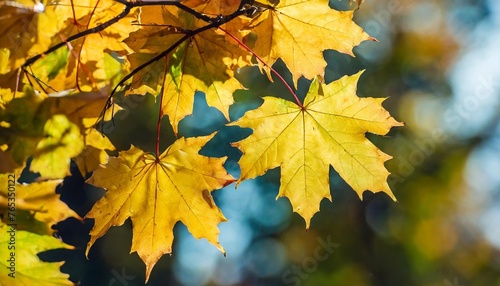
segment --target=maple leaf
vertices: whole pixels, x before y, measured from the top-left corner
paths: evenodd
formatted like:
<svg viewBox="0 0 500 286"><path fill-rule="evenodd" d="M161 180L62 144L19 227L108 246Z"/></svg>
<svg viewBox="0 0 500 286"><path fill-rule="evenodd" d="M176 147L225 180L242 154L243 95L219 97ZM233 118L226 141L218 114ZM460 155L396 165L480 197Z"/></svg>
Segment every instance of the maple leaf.
<svg viewBox="0 0 500 286"><path fill-rule="evenodd" d="M56 187L62 183L62 180L47 180L49 181L36 182L29 184L18 184L16 181L16 221L23 229L40 234L47 234L52 235L55 231L50 227L58 222L70 217L74 217L80 219L79 215L67 206L64 202L60 200L60 195L56 193ZM8 194L6 189L0 189L0 211L7 214L8 202ZM0 174L0 183L7 187L8 179L10 178L8 174ZM17 179L21 173L21 168L15 171Z"/></svg>
<svg viewBox="0 0 500 286"><path fill-rule="evenodd" d="M64 90L67 88L66 75L69 55L69 51L67 47L63 47L49 54L35 63L30 68L31 72L24 81L31 85L32 83L38 92L38 90L43 92L48 91ZM31 76L32 73L36 78L36 79ZM74 88L74 85L70 86ZM50 88L46 87L50 86Z"/></svg>
<svg viewBox="0 0 500 286"><path fill-rule="evenodd" d="M18 167L23 165L27 158L32 155L38 143L43 137L43 129L45 124L49 117L49 106L44 104L44 100L40 95L36 94L29 88L23 97L10 100L6 105L4 109L0 109L0 146L5 146L0 149L0 159L2 163L0 166L0 173L8 172Z"/></svg>
<svg viewBox="0 0 500 286"><path fill-rule="evenodd" d="M163 94L163 112L168 115L170 121L176 134L179 121L192 113L194 102L194 95L195 91L201 91L205 93L207 104L218 109L229 121L229 106L234 102L232 93L242 85L234 77L234 73L232 69L227 66L231 64L233 58L238 54L243 54L241 49L225 42L225 38L218 35L213 31L210 30L202 33L194 38L191 44L183 43L169 58L169 62L170 68L165 78Z"/></svg>
<svg viewBox="0 0 500 286"><path fill-rule="evenodd" d="M31 1L2 1L0 4L0 38L3 38L0 42L0 49L7 48L10 52L8 62L2 69L2 73L13 71L23 64L27 57L42 53L50 46L51 39L57 32L64 21L71 14L60 14L55 11L56 5L47 5L48 1L37 2Z"/></svg>
<svg viewBox="0 0 500 286"><path fill-rule="evenodd" d="M0 45L0 73L4 74L9 73L10 82L17 82L15 70L30 57L41 54L50 47L65 41L69 37L88 28L93 28L113 18L123 11L123 5L111 0L96 0L80 1L75 7L72 0L61 0L56 5L52 3L33 1L6 1L0 4L1 17L0 18L0 35L4 40ZM127 46L121 42L132 31L137 30L137 26L130 24L137 14L130 12L127 16L98 34L91 34L76 40L57 50L49 53L41 59L30 65L29 73L37 78L30 77L28 84L45 83L38 85L38 89L44 91L49 87L54 90L64 90L75 87L81 88L85 90L98 89L110 83L110 75L114 66L109 64L110 52L114 51L114 56L128 52ZM2 86L6 87L9 81L0 79ZM120 65L115 57L116 64Z"/></svg>
<svg viewBox="0 0 500 286"><path fill-rule="evenodd" d="M106 89L102 92L84 92L67 95L71 91L65 91L60 94L50 94L46 95L35 93L31 88L27 88L25 93L21 96L11 100L5 105L5 110L0 107L0 159L2 163L0 167L0 172L8 172L22 165L29 156L33 156L33 160L29 170L39 173L46 178L61 178L69 174L69 165L70 159L80 154L84 147L84 143L94 142L92 145L101 149L98 156L101 158L105 157L103 149L112 150L110 142L106 143L101 139L96 139L95 134L90 141L87 137L91 132L87 130L94 125L100 115L107 98ZM104 119L109 119L113 113L121 109L115 105L104 114ZM8 95L5 100L9 100Z"/></svg>
<svg viewBox="0 0 500 286"><path fill-rule="evenodd" d="M33 155L33 159L30 166L30 171L39 173L44 178L62 178L70 174L69 169L70 159L78 155L84 149L83 140L83 136L81 136L78 126L69 121L65 115L57 114L45 122L44 131L45 137L39 141Z"/></svg>
<svg viewBox="0 0 500 286"><path fill-rule="evenodd" d="M282 0L272 9L265 10L249 24L247 28L257 35L258 39L253 51L263 59L270 66L275 63L278 58L282 59L292 73L295 86L299 77L303 75L307 78L312 78L317 75L323 75L326 64L322 52L327 49L333 49L354 56L352 48L365 40L374 40L352 21L353 11L340 12L329 8L328 1L320 0ZM269 67L263 67L267 74L271 78Z"/></svg>
<svg viewBox="0 0 500 286"><path fill-rule="evenodd" d="M53 114L63 114L73 123L83 130L89 128L93 128L95 124L102 115L106 121L110 120L115 113L123 109L114 103L108 108L104 114L100 114L107 103L109 90L109 86L98 91L92 92L75 92L75 89L62 91L58 93L50 93L45 101L50 105L50 112Z"/></svg>
<svg viewBox="0 0 500 286"><path fill-rule="evenodd" d="M290 200L294 211L300 214L305 220L308 229L312 217L319 209L320 201L324 198L331 200L329 184L329 165L332 165L339 174L356 192L361 198L364 191L383 192L395 199L386 181L389 174L383 163L392 157L377 149L365 136L366 131L383 136L394 126L402 126L381 105L383 98L357 98L356 93L356 85L361 73L344 77L327 85L320 83L317 78L312 82L305 99L303 109L294 103L273 97L265 97L263 105L255 110L249 111L240 119L228 125L253 128L253 133L245 139L232 144L244 153L239 162L241 169L241 175L238 182L264 174L267 170L281 166L281 184L278 197L287 196Z"/></svg>
<svg viewBox="0 0 500 286"><path fill-rule="evenodd" d="M185 0L181 3L199 12L209 16L216 17L220 15L229 15L233 13L239 9L240 3L242 1L236 0ZM233 35L239 35L240 39L250 32L243 29L252 19L248 17L243 17L241 16L234 19L229 22L219 26ZM227 41L232 44L237 45L230 37L221 31L221 33L225 36Z"/></svg>
<svg viewBox="0 0 500 286"><path fill-rule="evenodd" d="M174 131L177 135L179 121L187 116L192 114L195 92L200 91L205 93L208 106L217 107L229 121L229 106L234 102L232 94L236 89L241 88L241 84L234 77L234 69L250 64L250 54L244 50L229 42L225 36L218 34L211 28L194 36L180 45L168 56L166 61L162 60L152 65L151 70L146 69L134 76L131 92L159 94L163 97L162 104L162 112L168 116ZM141 13L152 17L142 25L153 25L150 21L162 19L160 24L169 26L168 28L148 27L148 32L140 31L133 33L126 41L133 49L142 52L156 53L161 52L181 38L182 32L176 31L174 27L183 27L187 30L194 30L199 27L201 21L195 21L193 16L184 12L175 13L167 9L154 11L146 10L147 6ZM134 68L153 57L141 54L128 57ZM152 36L144 37L152 32ZM160 11L163 15L157 15Z"/></svg>
<svg viewBox="0 0 500 286"><path fill-rule="evenodd" d="M73 41L68 47L71 53L67 58L68 62L64 76L64 87L59 87L59 89L66 89L72 87L78 86L79 90L85 91L96 90L110 84L111 75L117 75L121 73L120 65L117 59L114 59L119 55L124 55L130 52L127 45L122 42L130 33L138 29L138 25L131 25L137 16L136 12L133 12L121 19L116 23L101 32L90 34L80 39ZM75 18L67 19L64 28L59 31L59 35L66 35L55 39L53 45L57 44L67 37L78 33L88 28L93 28L115 17L123 11L123 5L115 1L107 0L99 0L81 1L86 3L79 2L77 7L73 8L72 11L67 11L67 7L73 7L73 1L65 0L66 3L58 3L61 8L56 11L69 13L73 15L73 9L79 11ZM114 58L108 54L112 51L114 54ZM118 70L115 66L118 65Z"/></svg>
<svg viewBox="0 0 500 286"><path fill-rule="evenodd" d="M98 201L85 218L95 218L95 223L90 233L91 238L87 248L87 253L96 240L107 232L110 227L122 225L129 216L133 225L133 238L131 252L136 251L146 265L146 279L148 279L153 267L163 254L172 253L173 227L179 221L185 224L190 232L197 238L204 237L224 253L223 247L218 242L218 224L226 220L209 193L234 181L233 177L227 173L222 166L226 158L210 158L197 154L202 146L215 135L201 137L177 139L157 160L152 154L144 152L133 146L128 151L120 152L119 157L111 157L106 165L101 165L86 182L107 189L105 196Z"/></svg>
<svg viewBox="0 0 500 286"><path fill-rule="evenodd" d="M147 6L140 8L140 12L136 22L140 29L131 33L124 41L130 49L137 53L157 53L162 51L173 45L178 40L182 37L185 29L185 21L178 16L181 15L192 25L193 18L190 18L181 11L176 8L162 6L161 8Z"/></svg>
<svg viewBox="0 0 500 286"><path fill-rule="evenodd" d="M95 129L95 124L102 115L102 120L110 120L115 113L123 109L114 103L101 115L103 107L107 104L109 88L103 88L102 90L94 92L82 92L72 93L73 90L64 91L57 94L48 94L46 101L50 104L51 112L55 114L64 114L71 123L79 127L81 134L80 138L82 142L75 140L74 145L78 146L83 144L83 148L81 153L75 151L69 153L76 163L83 177L88 173L94 170L101 164L107 162L108 156L105 150L115 150L115 148L108 138L104 136Z"/></svg>
<svg viewBox="0 0 500 286"><path fill-rule="evenodd" d="M15 264L14 271L11 271L9 259L11 258L12 249L8 248L10 237L10 232L14 227L0 223L0 230L3 234L0 239L0 243L6 247L0 247L0 285L38 285L51 286L74 285L69 279L69 275L60 272L61 262L45 262L40 259L37 254L48 250L64 248L69 250L74 248L51 236L34 234L26 231L19 230L15 230ZM15 278L8 276L10 272L15 272Z"/></svg>
<svg viewBox="0 0 500 286"><path fill-rule="evenodd" d="M85 148L74 160L78 167L84 179L88 173L98 168L100 164L103 164L107 162L109 157L105 150L115 150L114 146L107 137L105 137L94 128L89 128L85 130L84 140L84 144Z"/></svg>
<svg viewBox="0 0 500 286"><path fill-rule="evenodd" d="M182 3L187 6L195 9L195 10L207 15L215 16L220 15L228 15L236 11L239 7L241 1L235 0L183 0Z"/></svg>

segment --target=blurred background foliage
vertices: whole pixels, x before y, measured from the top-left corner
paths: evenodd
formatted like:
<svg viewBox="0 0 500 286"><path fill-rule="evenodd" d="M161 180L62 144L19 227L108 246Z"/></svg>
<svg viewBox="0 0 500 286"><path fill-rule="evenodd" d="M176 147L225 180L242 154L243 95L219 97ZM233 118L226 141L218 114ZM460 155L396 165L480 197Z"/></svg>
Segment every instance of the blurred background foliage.
<svg viewBox="0 0 500 286"><path fill-rule="evenodd" d="M287 198L276 200L279 184L279 170L273 170L254 180L245 181L235 189L234 184L214 193L214 198L229 221L220 225L220 240L227 252L227 258L206 241L194 239L181 224L176 225L173 255L163 257L154 268L148 285L418 285L433 286L500 285L500 101L500 2L495 0L365 0L355 15L355 21L380 42L363 43L355 49L356 59L329 50L323 53L328 62L324 81L329 82L366 68L358 88L359 96L388 97L384 105L397 119L406 123L406 127L394 129L387 137L368 136L378 147L395 157L385 164L392 174L388 180L399 202L394 202L385 194L365 193L362 202L331 168L330 177L333 203L324 199L307 232L303 219L293 213ZM44 258L52 260L67 260L61 269L82 285L143 285L145 266L135 253L129 254L131 239L130 223L112 229L92 247L87 261L84 252L92 222L69 219L54 226L64 241L77 247L77 251L66 251ZM103 129L120 151L128 149L131 143L153 152L158 108L153 96L132 97L117 100L124 108ZM249 130L224 126L225 120L221 113L207 106L203 93L196 95L194 114L180 123L180 136L206 135L220 129L216 137L201 151L208 156L229 156L225 167L236 177L239 171L237 161L242 154L229 144L250 134ZM249 90L240 90L234 93L236 102L230 109L231 119L235 120L262 103L261 96L270 94L292 99L280 81L269 82L255 67L241 70L238 77ZM62 198L83 217L104 192L86 184L76 168L72 168L72 176L66 179L61 190ZM175 140L166 118L163 123L161 143L164 148ZM343 10L349 9L349 0L331 0L331 7ZM274 67L290 81L290 74L279 61ZM310 81L300 79L299 94L304 95Z"/></svg>

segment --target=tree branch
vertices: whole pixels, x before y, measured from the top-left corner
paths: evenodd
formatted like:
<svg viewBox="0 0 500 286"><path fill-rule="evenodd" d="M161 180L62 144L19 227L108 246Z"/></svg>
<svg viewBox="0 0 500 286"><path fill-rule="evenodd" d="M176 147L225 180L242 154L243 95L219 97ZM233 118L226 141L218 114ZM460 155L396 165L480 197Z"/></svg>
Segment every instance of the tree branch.
<svg viewBox="0 0 500 286"><path fill-rule="evenodd" d="M44 52L28 59L20 68L25 72L27 72L26 68L31 65L45 55L55 51L60 48L64 46L68 43L72 41L86 36L92 34L100 32L127 16L130 12L132 8L146 6L162 5L169 6L174 6L179 8L208 23L216 22L218 19L209 17L190 8L182 4L178 1L167 0L157 1L134 1L130 2L123 0L115 0L115 1L124 5L124 9L121 13L109 20L91 29L85 30L69 37L64 41L57 44L48 49Z"/></svg>

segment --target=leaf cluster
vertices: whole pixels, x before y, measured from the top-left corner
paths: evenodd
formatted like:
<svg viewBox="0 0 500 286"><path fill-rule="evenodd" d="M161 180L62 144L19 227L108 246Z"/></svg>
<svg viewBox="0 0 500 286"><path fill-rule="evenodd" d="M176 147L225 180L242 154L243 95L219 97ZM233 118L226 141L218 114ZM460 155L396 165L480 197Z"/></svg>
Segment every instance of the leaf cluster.
<svg viewBox="0 0 500 286"><path fill-rule="evenodd" d="M129 217L133 225L132 251L136 251L145 263L147 279L159 257L172 251L173 227L180 220L196 238L205 238L223 252L218 240L218 224L226 220L210 193L232 183L254 178L276 167L281 167L281 185L278 197L288 197L295 211L305 219L307 229L322 199L330 199L329 166L333 166L343 179L361 196L364 191L384 192L394 197L386 181L389 174L383 164L390 156L382 152L365 137L366 132L384 136L392 127L401 125L382 106L383 98L358 98L355 88L361 72L328 84L322 81L326 64L322 52L331 49L354 56L352 49L363 41L374 40L352 21L354 11L337 11L330 8L326 0L201 0L165 1L85 0L76 5L71 0L61 0L56 6L42 2L33 7L21 2L8 1L16 4L0 4L1 16L0 27L12 26L13 30L0 28L0 37L6 39L0 46L0 147L1 173L17 172L26 166L28 158L32 159L29 170L40 174L40 182L24 186L33 196L38 188L54 188L69 172L70 161L74 160L83 176L91 173L88 183L106 189L106 193L85 217L95 220L87 250L112 226L122 225ZM181 137L163 151L159 146L161 119L166 115L177 137L180 120L193 113L194 95L197 91L205 93L208 105L219 110L231 125L254 130L249 137L232 144L244 153L239 161L241 175L236 179L224 169L225 158L213 158L198 154L200 150L215 135L187 138ZM117 93L142 96L154 94L159 106L155 154L146 152L135 146L120 152L118 156L108 156L116 148L95 123L109 121L121 108L113 100ZM261 106L248 112L240 120L230 121L229 108L234 102L233 91L244 88L235 76L241 68L256 65L272 80L273 73L287 86L296 102L280 99L281 95L269 94ZM312 80L303 103L294 92L300 76ZM293 84L289 85L272 67L280 58L291 72ZM33 211L35 218L47 222L52 220ZM66 209L58 219L77 215Z"/></svg>

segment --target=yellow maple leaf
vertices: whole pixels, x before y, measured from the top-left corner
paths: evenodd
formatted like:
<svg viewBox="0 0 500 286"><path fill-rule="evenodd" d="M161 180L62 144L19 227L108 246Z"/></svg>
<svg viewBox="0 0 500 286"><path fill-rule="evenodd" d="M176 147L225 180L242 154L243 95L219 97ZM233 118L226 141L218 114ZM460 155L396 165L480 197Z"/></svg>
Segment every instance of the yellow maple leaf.
<svg viewBox="0 0 500 286"><path fill-rule="evenodd" d="M60 269L62 262L45 262L40 259L37 254L43 252L54 249L72 249L74 248L51 236L34 234L26 231L14 230L15 226L10 226L0 223L0 231L3 233L0 237L0 242L4 247L0 247L0 285L33 285L54 286L75 285L69 279L69 275L61 272ZM11 245L11 233L15 233L15 243ZM16 256L11 256L13 252ZM14 260L13 264L10 263Z"/></svg>
<svg viewBox="0 0 500 286"><path fill-rule="evenodd" d="M95 129L93 128L86 128L84 136L84 144L85 148L74 160L78 167L82 175L82 177L86 178L87 174L97 169L99 165L107 162L109 157L105 150L115 150L114 146L108 138L104 136Z"/></svg>
<svg viewBox="0 0 500 286"><path fill-rule="evenodd" d="M67 69L63 77L65 86L58 89L59 90L78 86L81 91L87 91L99 89L106 85L110 85L110 74L118 75L121 71L119 61L110 56L110 51L114 52L115 58L119 55L124 55L130 52L126 44L122 42L130 33L138 29L138 26L132 24L133 20L137 17L136 12L130 12L128 15L99 33L93 33L72 42L68 47L69 49ZM53 45L57 44L66 38L83 31L88 28L93 28L112 19L123 12L124 6L116 1L108 0L92 0L90 1L81 1L89 3L78 3L79 5L73 8L79 12L76 18L71 18L66 21L65 26L59 33L61 37L54 40ZM73 15L73 9L68 10L68 7L72 7L73 1L65 0L66 3L59 3L60 8L56 11ZM117 65L119 68L112 68Z"/></svg>
<svg viewBox="0 0 500 286"><path fill-rule="evenodd" d="M6 48L10 50L8 64L2 68L2 73L15 70L25 62L26 58L44 52L50 45L51 39L57 32L64 21L71 14L61 14L56 12L57 5L48 5L50 1L30 1L25 0L21 1L0 1L0 38L3 38L0 42L0 49Z"/></svg>
<svg viewBox="0 0 500 286"><path fill-rule="evenodd" d="M269 65L274 64L278 58L282 59L291 71L295 85L298 79L302 75L310 79L317 75L323 75L326 64L322 52L327 49L333 49L353 56L352 49L364 40L374 40L352 21L353 11L340 12L329 8L327 0L282 0L272 9L267 9L246 27L258 36L257 42L253 50L258 55ZM266 72L270 75L269 68L263 67Z"/></svg>
<svg viewBox="0 0 500 286"><path fill-rule="evenodd" d="M170 56L168 62L169 68L166 74L163 89L163 112L168 116L175 133L177 133L179 121L192 113L194 102L194 92L201 91L205 93L207 104L216 108L223 113L225 117L229 120L229 106L234 102L232 94L237 89L241 87L240 82L235 79L233 69L238 67L237 61L233 62L233 59L238 58L238 55L244 55L243 50L234 45L225 42L225 37L217 35L213 30L208 30L198 35L189 43L185 42ZM234 68L229 68L234 62Z"/></svg>
<svg viewBox="0 0 500 286"><path fill-rule="evenodd" d="M121 225L130 217L133 225L133 238L131 252L136 251L146 265L146 279L148 279L153 267L163 254L172 253L173 227L179 221L185 224L190 232L197 238L205 238L223 252L223 248L218 241L218 223L226 221L220 210L215 204L210 194L214 189L220 188L235 180L222 166L226 158L210 158L197 154L202 146L215 135L193 138L180 138L174 143L156 160L153 154L146 153L135 147L120 153L118 157L111 157L106 165L101 165L86 182L107 189L105 196L98 201L85 218L95 218L95 223L90 233L91 238L87 248L87 253L96 240L107 232L110 227Z"/></svg>
<svg viewBox="0 0 500 286"><path fill-rule="evenodd" d="M228 125L253 128L253 134L243 140L233 144L244 152L239 162L241 169L241 176L238 182L264 174L269 169L281 167L281 184L278 197L287 196L290 200L294 211L300 214L305 220L308 229L312 217L319 209L320 201L324 198L331 199L329 184L329 165L332 165L339 174L356 192L361 197L365 190L387 193L391 198L395 199L386 181L389 173L384 166L384 162L392 157L377 149L365 136L366 131L383 136L394 126L402 126L381 105L383 98L360 98L356 96L356 85L361 73L351 76L346 76L327 85L320 83L317 78L311 84L302 108L294 103L274 97L265 97L263 105L257 109L248 112L240 119Z"/></svg>
<svg viewBox="0 0 500 286"><path fill-rule="evenodd" d="M100 164L104 162L106 155L104 149L112 150L110 142L103 138L98 139L96 134L89 130L96 122L107 100L108 88L98 92L84 92L71 94L72 90L48 95L36 93L30 88L26 88L26 92L9 101L4 108L0 108L0 159L2 163L0 167L0 172L8 172L24 164L28 157L33 156L33 160L30 169L34 172L39 172L44 178L62 178L69 174L69 165L70 159L80 154L84 147L84 143L90 144L100 150L93 150L85 155L93 155L87 159L99 159ZM120 110L119 106L114 105L104 113L104 119L108 120L114 112ZM91 138L87 138L88 134L93 134ZM95 164L88 166L98 167ZM5 100L10 100L8 95Z"/></svg>
<svg viewBox="0 0 500 286"><path fill-rule="evenodd" d="M0 6L0 37L5 40L0 43L0 73L5 74L11 79L10 83L17 83L16 69L33 56L42 54L49 48L61 43L82 31L96 27L120 14L123 10L123 5L112 0L87 0L79 1L77 6L72 0L62 0L52 4L47 1L26 1L1 1ZM114 77L121 75L121 69L116 70L115 66L120 66L118 55L129 52L126 45L121 42L130 32L139 28L131 23L136 16L134 11L123 18L98 34L91 33L82 38L71 41L55 51L48 53L30 65L27 70L29 76L23 79L24 83L36 85L38 91L57 91L75 88L86 91L98 89L109 84ZM8 81L0 78L0 82L3 87L7 87ZM110 65L111 60L115 61L115 65Z"/></svg>
<svg viewBox="0 0 500 286"><path fill-rule="evenodd" d="M207 16L216 17L220 15L224 16L229 15L240 9L240 5L241 1L237 0L185 0L181 3ZM250 32L242 29L250 22L251 18L244 16L240 16L232 20L227 23L222 24L220 27L241 39L243 37ZM221 34L225 36L228 42L237 45L237 43L235 42L223 32L219 30Z"/></svg>
<svg viewBox="0 0 500 286"><path fill-rule="evenodd" d="M30 171L39 173L44 178L62 178L70 174L69 170L71 158L77 156L84 149L83 141L83 137L80 133L79 127L69 121L65 115L57 114L45 122L44 131L45 137L38 142L30 167Z"/></svg>
<svg viewBox="0 0 500 286"><path fill-rule="evenodd" d="M16 168L22 166L28 157L32 155L38 143L44 137L44 125L49 117L49 107L44 102L44 98L30 89L21 97L10 100L6 105L4 109L0 109L0 146L4 146L0 150L0 173L10 172Z"/></svg>
<svg viewBox="0 0 500 286"><path fill-rule="evenodd" d="M94 128L97 121L101 115L103 120L108 120L117 112L122 108L114 104L103 113L101 114L108 99L109 88L105 88L95 92L83 92L71 93L75 90L64 91L57 94L48 94L49 97L45 101L49 103L51 107L51 112L55 114L64 114L71 123L77 125L81 133L82 142L75 141L72 145L78 146L83 144L82 153L70 152L78 166L83 178L87 173L96 169L98 165L106 162L108 157L106 150L113 150L115 149L111 142Z"/></svg>
<svg viewBox="0 0 500 286"><path fill-rule="evenodd" d="M147 6L141 7L136 23L140 29L130 33L129 37L123 42L136 53L158 53L168 48L183 36L182 29L187 28L182 18L179 18L179 15L184 15L183 12L174 7L164 6L158 7Z"/></svg>
<svg viewBox="0 0 500 286"><path fill-rule="evenodd" d="M14 174L0 174L0 184L7 186L8 182L15 183L16 205L16 223L18 223L18 228L41 234L45 234L52 235L55 231L50 227L58 222L70 217L74 217L80 219L79 215L67 206L64 202L60 200L60 194L56 194L56 187L62 183L62 180L51 180L39 182L35 182L30 184L20 184L11 178L19 178L21 171L19 168ZM0 212L6 214L10 201L7 189L0 189ZM8 222L12 218L5 215L5 221Z"/></svg>
<svg viewBox="0 0 500 286"><path fill-rule="evenodd" d="M103 120L111 120L112 116L122 108L113 103L107 110L104 110L108 100L109 86L98 91L92 92L75 92L75 90L68 90L57 93L48 94L48 98L44 100L52 106L50 112L54 114L64 114L69 120L80 128L83 134L86 134L82 131L93 127L101 115Z"/></svg>
<svg viewBox="0 0 500 286"><path fill-rule="evenodd" d="M200 91L205 93L208 105L219 109L229 120L229 107L233 102L232 93L242 85L234 78L234 69L250 64L250 54L246 51L229 42L226 37L217 33L213 28L191 37L181 44L167 56L167 60L160 60L145 69L134 76L131 92L159 94L163 97L162 104L163 113L168 116L174 132L178 133L178 123L185 117L192 114L195 92ZM152 10L151 6L142 8L141 15L147 15L141 24L146 25L146 29L133 33L126 41L130 47L142 53L158 53L167 49L184 35L182 31L178 31L175 27L181 27L187 30L194 30L204 25L203 21L196 20L193 16L183 11L174 11L170 8ZM128 57L134 68L153 58L153 55L136 54ZM168 25L167 28L154 25Z"/></svg>
<svg viewBox="0 0 500 286"><path fill-rule="evenodd" d="M189 7L190 7L203 14L211 16L224 15L228 15L233 13L238 10L241 1L235 0L185 0L181 3Z"/></svg>

